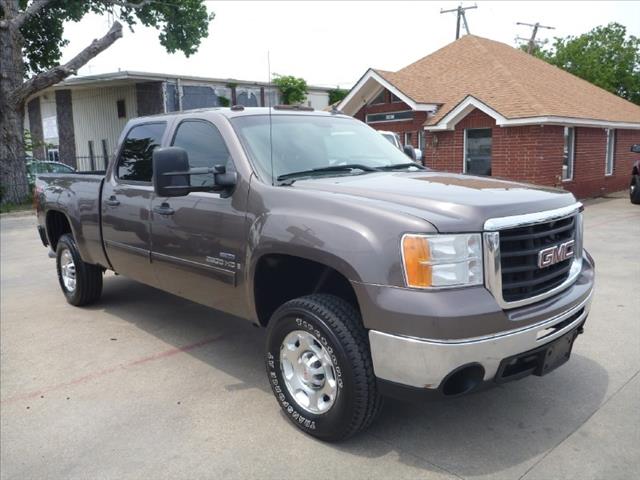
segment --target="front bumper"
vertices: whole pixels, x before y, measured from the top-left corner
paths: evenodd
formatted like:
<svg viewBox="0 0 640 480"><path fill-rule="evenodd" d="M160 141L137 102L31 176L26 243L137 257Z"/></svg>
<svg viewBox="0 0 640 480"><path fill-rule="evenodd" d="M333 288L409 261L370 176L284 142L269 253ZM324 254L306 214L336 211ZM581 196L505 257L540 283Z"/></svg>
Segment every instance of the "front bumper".
<svg viewBox="0 0 640 480"><path fill-rule="evenodd" d="M438 391L444 379L454 372L465 366L478 365L483 368L483 381L493 380L503 359L538 348L555 340L583 324L589 312L592 296L592 291L585 300L563 313L538 324L520 329L494 335L462 340L440 341L397 336L373 330L368 332L375 375L380 379L408 386Z"/></svg>

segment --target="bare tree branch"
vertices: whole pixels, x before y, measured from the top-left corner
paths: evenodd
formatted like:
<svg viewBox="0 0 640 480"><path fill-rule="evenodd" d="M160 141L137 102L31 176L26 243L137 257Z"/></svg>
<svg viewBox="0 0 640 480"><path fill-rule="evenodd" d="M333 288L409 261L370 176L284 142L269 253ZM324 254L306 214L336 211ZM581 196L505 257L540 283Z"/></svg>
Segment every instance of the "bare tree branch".
<svg viewBox="0 0 640 480"><path fill-rule="evenodd" d="M18 88L11 93L10 98L11 102L16 105L25 100L31 95L63 80L70 75L77 73L77 70L83 66L90 60L109 47L117 40L122 37L122 25L116 21L108 32L101 38L94 41L66 64L54 67L47 71L41 73L26 81Z"/></svg>
<svg viewBox="0 0 640 480"><path fill-rule="evenodd" d="M10 21L15 28L19 28L31 17L39 12L43 8L53 0L35 0L22 12L21 12L12 19Z"/></svg>

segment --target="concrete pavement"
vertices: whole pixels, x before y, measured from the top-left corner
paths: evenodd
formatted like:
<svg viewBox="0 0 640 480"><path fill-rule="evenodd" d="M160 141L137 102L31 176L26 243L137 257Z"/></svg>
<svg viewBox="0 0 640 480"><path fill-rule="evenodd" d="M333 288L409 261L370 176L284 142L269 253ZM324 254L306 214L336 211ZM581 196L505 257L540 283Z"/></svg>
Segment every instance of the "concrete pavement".
<svg viewBox="0 0 640 480"><path fill-rule="evenodd" d="M284 418L269 389L261 357L265 333L242 321L114 275L106 276L103 298L95 307L80 309L68 306L59 290L53 260L49 259L36 234L34 216L1 218L0 389L0 470L2 479L221 478L376 478L609 479L635 478L640 470L640 250L640 209L621 196L589 202L585 213L586 247L596 259L598 285L585 334L578 338L570 362L544 378L532 377L464 398L414 405L389 400L378 422L367 432L339 445L325 444L303 435Z"/></svg>

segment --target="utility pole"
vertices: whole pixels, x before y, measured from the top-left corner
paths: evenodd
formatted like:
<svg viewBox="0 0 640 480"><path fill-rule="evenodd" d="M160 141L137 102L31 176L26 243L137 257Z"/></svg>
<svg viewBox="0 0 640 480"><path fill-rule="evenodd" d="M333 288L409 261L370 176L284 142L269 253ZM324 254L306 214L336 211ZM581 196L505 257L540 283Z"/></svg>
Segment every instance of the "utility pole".
<svg viewBox="0 0 640 480"><path fill-rule="evenodd" d="M528 42L527 53L532 54L534 51L537 44L541 44L542 42L536 39L537 33L539 28L551 29L555 29L555 27L541 25L538 21L534 24L525 23L521 22L517 22L517 25L522 25L532 27L532 31L531 36L529 39L517 36L515 40L519 40Z"/></svg>
<svg viewBox="0 0 640 480"><path fill-rule="evenodd" d="M477 3L473 6L463 7L461 3L456 9L442 10L442 8L440 14L446 13L457 12L456 35L456 41L460 36L460 22L462 18L462 22L463 20L465 31L466 29L467 34L471 34L470 33L465 13L465 11L469 9L473 9L477 8Z"/></svg>

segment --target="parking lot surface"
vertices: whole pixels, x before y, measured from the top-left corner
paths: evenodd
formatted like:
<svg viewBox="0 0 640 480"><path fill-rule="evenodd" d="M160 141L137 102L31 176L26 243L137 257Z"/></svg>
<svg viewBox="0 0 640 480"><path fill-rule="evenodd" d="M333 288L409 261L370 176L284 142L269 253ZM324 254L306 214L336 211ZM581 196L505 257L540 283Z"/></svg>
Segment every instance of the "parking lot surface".
<svg viewBox="0 0 640 480"><path fill-rule="evenodd" d="M640 462L640 209L623 196L586 202L585 245L596 260L597 286L591 314L567 364L543 378L533 377L465 397L415 405L388 401L378 422L363 434L341 444L325 444L302 434L283 417L267 383L262 360L264 332L247 323L109 273L106 278L102 300L90 309L69 306L59 290L54 264L38 240L34 216L11 216L1 218L0 405L1 479L242 478L377 478L608 479L637 478Z"/></svg>

